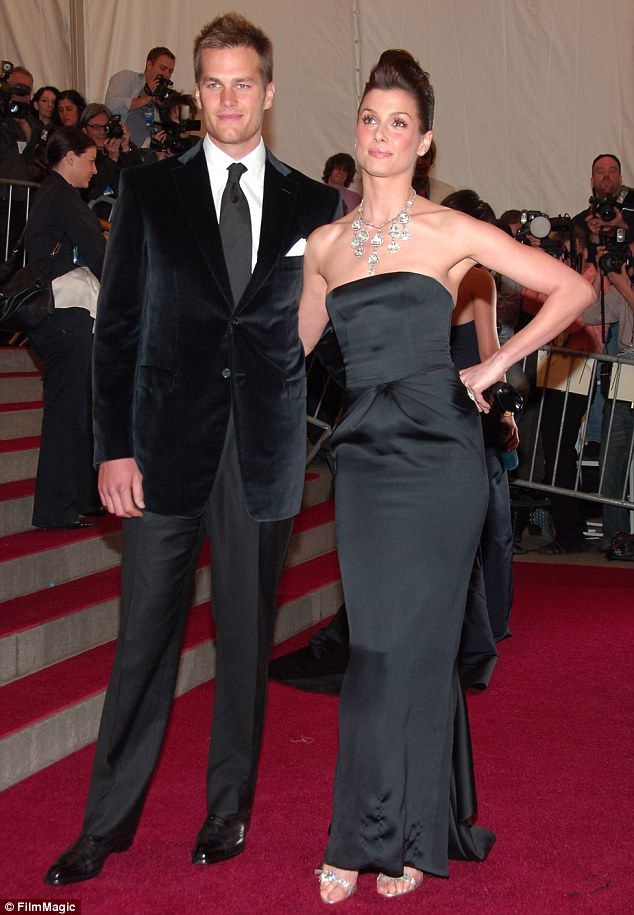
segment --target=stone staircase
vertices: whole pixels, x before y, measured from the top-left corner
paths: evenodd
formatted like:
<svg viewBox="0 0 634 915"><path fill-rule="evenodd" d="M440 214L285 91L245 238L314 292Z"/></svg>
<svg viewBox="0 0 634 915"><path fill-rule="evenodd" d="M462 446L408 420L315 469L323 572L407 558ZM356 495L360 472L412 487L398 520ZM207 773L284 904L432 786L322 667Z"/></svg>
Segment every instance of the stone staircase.
<svg viewBox="0 0 634 915"><path fill-rule="evenodd" d="M120 543L120 521L110 515L101 519L96 527L80 531L39 531L30 527L42 412L41 376L29 350L0 347L0 708L0 791L95 740L104 693L113 658L118 621ZM286 567L280 584L275 642L281 641L334 613L342 601L340 576L335 547L334 514L329 473L324 467L307 474L302 510L296 519ZM203 544L185 638L176 695L180 695L214 676L214 633L210 610L210 567L208 543Z"/></svg>

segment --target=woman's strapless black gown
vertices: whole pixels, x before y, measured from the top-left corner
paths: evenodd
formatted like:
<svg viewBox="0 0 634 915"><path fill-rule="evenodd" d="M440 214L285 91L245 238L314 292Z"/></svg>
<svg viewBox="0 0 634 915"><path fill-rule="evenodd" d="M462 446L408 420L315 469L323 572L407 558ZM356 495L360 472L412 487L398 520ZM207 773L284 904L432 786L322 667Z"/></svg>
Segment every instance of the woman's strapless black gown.
<svg viewBox="0 0 634 915"><path fill-rule="evenodd" d="M466 705L456 670L467 588L486 510L488 487L479 415L461 383L448 348L453 301L447 289L431 277L408 271L369 276L340 286L328 293L327 306L345 362L347 410L331 441L337 465L335 490L337 538L350 631L350 655L340 699L340 737L330 839L324 859L328 864L347 869L375 868L396 877L405 865L446 877L449 857L483 860L495 841L492 832L471 824L476 805Z"/></svg>

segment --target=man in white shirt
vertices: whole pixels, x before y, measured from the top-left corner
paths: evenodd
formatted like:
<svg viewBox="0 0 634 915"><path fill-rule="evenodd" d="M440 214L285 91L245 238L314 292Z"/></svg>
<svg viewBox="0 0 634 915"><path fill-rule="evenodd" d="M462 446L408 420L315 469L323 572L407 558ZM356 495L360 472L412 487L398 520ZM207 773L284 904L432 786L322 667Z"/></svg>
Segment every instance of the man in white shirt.
<svg viewBox="0 0 634 915"><path fill-rule="evenodd" d="M305 371L297 320L305 239L315 228L341 215L339 194L278 161L262 144L262 117L273 101L272 52L268 36L236 12L218 16L195 40L197 98L206 128L206 138L182 156L123 173L104 271L94 348L95 437L101 498L108 510L124 518L121 627L112 676L107 691L82 835L47 871L47 883L64 884L96 877L109 854L130 848L162 742L174 692L186 617L203 533L210 536L212 557L212 605L215 624L216 688L207 781L207 814L191 855L194 864L212 864L243 852L255 787L278 583L294 517L301 504L306 446Z"/></svg>

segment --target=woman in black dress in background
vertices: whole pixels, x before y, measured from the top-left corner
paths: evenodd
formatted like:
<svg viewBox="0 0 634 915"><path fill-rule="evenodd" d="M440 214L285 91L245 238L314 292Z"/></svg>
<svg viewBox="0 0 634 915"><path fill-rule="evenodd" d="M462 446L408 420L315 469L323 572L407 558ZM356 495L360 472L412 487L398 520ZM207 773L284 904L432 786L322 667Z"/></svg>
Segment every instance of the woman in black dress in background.
<svg viewBox="0 0 634 915"><path fill-rule="evenodd" d="M29 333L29 341L43 364L44 409L41 441L34 498L33 525L45 529L77 529L93 525L84 516L98 513L101 506L93 463L91 384L91 363L94 317L80 300L73 307L55 308L50 318ZM100 280L106 244L98 218L81 199L80 190L86 187L95 171L96 150L91 140L78 128L61 127L55 132L47 146L47 161L50 171L40 187L30 214L26 230L28 260L44 259L58 246L58 252L51 260L51 277L55 279L73 271L79 263L87 266Z"/></svg>
<svg viewBox="0 0 634 915"><path fill-rule="evenodd" d="M389 897L416 889L425 873L447 875L449 857L484 859L494 840L490 831L470 824L475 809L466 708L455 669L468 581L486 509L487 487L478 410L489 410L481 392L503 376L505 369L564 327L595 298L588 284L572 271L538 251L519 246L498 230L414 195L410 183L416 157L429 149L434 95L426 75L407 51L385 51L370 77L360 107L357 126L357 157L363 173L364 199L357 210L312 234L306 249L299 330L307 353L312 350L331 317L346 366L346 415L335 432L337 537L350 629L351 654L341 694L339 748L330 839L320 874L321 898L330 904L345 900L355 890L359 869L378 869L377 893ZM449 356L449 331L455 295L463 275L477 262L486 265L550 296L537 318L490 359L458 374Z"/></svg>

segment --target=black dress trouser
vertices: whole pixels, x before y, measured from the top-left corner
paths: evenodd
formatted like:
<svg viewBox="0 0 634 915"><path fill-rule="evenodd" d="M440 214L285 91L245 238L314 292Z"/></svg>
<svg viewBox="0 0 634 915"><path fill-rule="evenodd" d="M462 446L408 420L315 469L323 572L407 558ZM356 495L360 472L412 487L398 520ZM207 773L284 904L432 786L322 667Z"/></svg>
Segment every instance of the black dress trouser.
<svg viewBox="0 0 634 915"><path fill-rule="evenodd" d="M207 777L208 811L228 819L251 809L262 733L269 657L275 617L276 591L290 537L292 519L270 522L254 522L246 508L233 426L230 419L220 464L206 511L197 518L162 516L146 511L141 518L124 520L121 623L114 665L105 700L84 824L85 831L98 836L134 833L140 817L145 794L161 748L174 693L184 629L202 538L207 531L212 544L212 611L216 625L216 691Z"/></svg>
<svg viewBox="0 0 634 915"><path fill-rule="evenodd" d="M94 321L89 312L82 308L55 309L48 321L29 333L29 339L43 365L44 408L32 523L39 527L60 526L75 522L80 514L96 510L100 505L93 462L91 383L92 330Z"/></svg>

